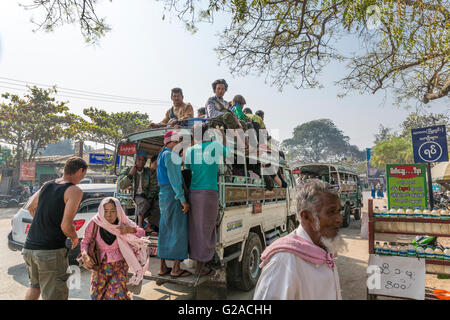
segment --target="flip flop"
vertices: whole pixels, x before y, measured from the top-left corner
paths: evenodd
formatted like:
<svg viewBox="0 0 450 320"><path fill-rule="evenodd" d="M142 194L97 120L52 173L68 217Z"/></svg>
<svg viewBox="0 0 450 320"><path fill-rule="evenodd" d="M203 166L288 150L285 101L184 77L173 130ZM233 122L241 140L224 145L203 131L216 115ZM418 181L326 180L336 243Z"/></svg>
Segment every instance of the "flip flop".
<svg viewBox="0 0 450 320"><path fill-rule="evenodd" d="M159 276L163 276L171 273L172 268L167 268L166 272L162 274L160 273L158 273Z"/></svg>
<svg viewBox="0 0 450 320"><path fill-rule="evenodd" d="M211 268L207 268L209 269L207 273L200 273L201 276L211 276L215 275L215 270ZM197 276L199 275L197 274L196 274Z"/></svg>
<svg viewBox="0 0 450 320"><path fill-rule="evenodd" d="M186 277L191 275L193 274L186 270L183 270L180 274L176 275L170 274L172 278Z"/></svg>

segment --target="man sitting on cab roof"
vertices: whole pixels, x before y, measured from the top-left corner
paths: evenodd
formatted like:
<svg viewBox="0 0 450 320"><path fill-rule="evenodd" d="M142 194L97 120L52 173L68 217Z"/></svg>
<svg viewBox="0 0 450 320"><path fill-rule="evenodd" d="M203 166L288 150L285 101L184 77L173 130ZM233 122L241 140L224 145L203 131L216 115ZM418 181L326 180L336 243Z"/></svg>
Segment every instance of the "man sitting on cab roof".
<svg viewBox="0 0 450 320"><path fill-rule="evenodd" d="M173 101L173 105L166 113L164 118L161 122L156 124L154 123L150 124L150 128L168 127L172 127L180 123L180 121L195 117L194 116L193 106L189 103L183 103L183 93L181 88L173 88L171 91L171 100Z"/></svg>

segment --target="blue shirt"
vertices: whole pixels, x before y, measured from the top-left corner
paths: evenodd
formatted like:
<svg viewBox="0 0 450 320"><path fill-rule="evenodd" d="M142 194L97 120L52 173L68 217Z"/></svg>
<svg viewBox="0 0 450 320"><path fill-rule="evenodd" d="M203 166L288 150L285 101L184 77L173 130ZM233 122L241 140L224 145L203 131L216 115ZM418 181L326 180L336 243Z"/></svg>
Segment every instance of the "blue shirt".
<svg viewBox="0 0 450 320"><path fill-rule="evenodd" d="M217 177L219 164L223 162L223 156L228 156L231 152L229 148L216 141L209 141L199 144L197 144L187 149L185 157L185 168L192 170L192 178L190 188L192 190L214 190L218 191Z"/></svg>
<svg viewBox="0 0 450 320"><path fill-rule="evenodd" d="M183 203L186 202L183 186L183 182L181 172L181 158L169 148L165 147L161 152L158 157L157 166L157 173L158 185L165 185L170 184L175 194L175 199L179 200ZM159 191L162 192L162 190Z"/></svg>

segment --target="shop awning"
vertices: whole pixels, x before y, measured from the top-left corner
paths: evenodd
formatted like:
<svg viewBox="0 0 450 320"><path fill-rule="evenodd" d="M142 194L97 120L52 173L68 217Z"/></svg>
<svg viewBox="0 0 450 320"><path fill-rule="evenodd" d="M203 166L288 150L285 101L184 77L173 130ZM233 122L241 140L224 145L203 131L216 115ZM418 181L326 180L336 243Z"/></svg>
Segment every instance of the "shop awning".
<svg viewBox="0 0 450 320"><path fill-rule="evenodd" d="M431 169L432 181L435 182L446 181L450 181L450 162L441 162Z"/></svg>

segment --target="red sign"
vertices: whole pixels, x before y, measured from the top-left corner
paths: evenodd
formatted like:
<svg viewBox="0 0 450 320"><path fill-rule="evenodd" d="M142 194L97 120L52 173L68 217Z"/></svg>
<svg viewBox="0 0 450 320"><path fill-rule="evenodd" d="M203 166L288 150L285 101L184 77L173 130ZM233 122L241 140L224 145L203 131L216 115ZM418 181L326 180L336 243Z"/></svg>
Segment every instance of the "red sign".
<svg viewBox="0 0 450 320"><path fill-rule="evenodd" d="M293 170L292 173L295 174L301 174L301 170Z"/></svg>
<svg viewBox="0 0 450 320"><path fill-rule="evenodd" d="M132 155L137 153L137 148L136 143L132 143L128 144L121 144L119 147L118 155Z"/></svg>
<svg viewBox="0 0 450 320"><path fill-rule="evenodd" d="M422 170L420 167L412 165L397 165L399 166L391 167L389 170L389 174L393 177L403 179L408 179L415 178L422 175Z"/></svg>
<svg viewBox="0 0 450 320"><path fill-rule="evenodd" d="M24 181L29 180L34 181L36 176L36 163L34 162L21 162L20 165L20 181Z"/></svg>

